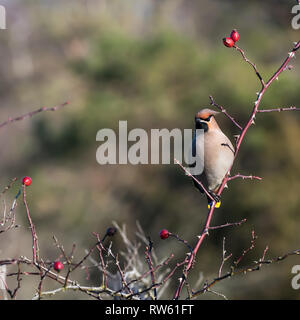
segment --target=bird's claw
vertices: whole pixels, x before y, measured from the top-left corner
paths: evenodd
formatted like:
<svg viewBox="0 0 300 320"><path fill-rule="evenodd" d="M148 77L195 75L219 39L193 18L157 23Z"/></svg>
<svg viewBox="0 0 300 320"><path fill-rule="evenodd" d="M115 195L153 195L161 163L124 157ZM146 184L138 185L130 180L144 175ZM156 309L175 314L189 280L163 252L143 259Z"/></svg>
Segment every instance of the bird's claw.
<svg viewBox="0 0 300 320"><path fill-rule="evenodd" d="M215 203L215 208L219 208L221 205L221 201ZM211 209L213 202L209 202L211 203L208 203L208 209Z"/></svg>
<svg viewBox="0 0 300 320"><path fill-rule="evenodd" d="M211 197L213 198L215 202L220 202L221 196L218 195L212 192L210 192Z"/></svg>

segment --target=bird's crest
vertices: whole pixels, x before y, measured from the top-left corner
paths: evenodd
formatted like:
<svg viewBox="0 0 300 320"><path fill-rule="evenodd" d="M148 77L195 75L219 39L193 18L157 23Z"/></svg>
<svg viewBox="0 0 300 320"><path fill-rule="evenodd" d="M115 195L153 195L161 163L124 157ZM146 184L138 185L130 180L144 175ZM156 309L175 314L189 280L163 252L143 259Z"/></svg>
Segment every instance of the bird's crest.
<svg viewBox="0 0 300 320"><path fill-rule="evenodd" d="M219 112L206 108L201 110L196 114L195 118L196 118L204 120L208 119L209 117L214 116L219 113Z"/></svg>

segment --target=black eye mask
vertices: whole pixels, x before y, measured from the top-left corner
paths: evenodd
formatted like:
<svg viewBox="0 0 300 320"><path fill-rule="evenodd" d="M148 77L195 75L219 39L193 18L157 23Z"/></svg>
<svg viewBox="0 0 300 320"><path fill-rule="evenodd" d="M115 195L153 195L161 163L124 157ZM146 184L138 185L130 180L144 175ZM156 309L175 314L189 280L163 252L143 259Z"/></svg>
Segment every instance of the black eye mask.
<svg viewBox="0 0 300 320"><path fill-rule="evenodd" d="M195 119L195 125L196 129L203 129L205 133L206 132L208 131L208 124L204 122L203 123L203 119Z"/></svg>
<svg viewBox="0 0 300 320"><path fill-rule="evenodd" d="M210 115L209 117L205 119L200 119L207 122L209 122L211 118L213 115Z"/></svg>

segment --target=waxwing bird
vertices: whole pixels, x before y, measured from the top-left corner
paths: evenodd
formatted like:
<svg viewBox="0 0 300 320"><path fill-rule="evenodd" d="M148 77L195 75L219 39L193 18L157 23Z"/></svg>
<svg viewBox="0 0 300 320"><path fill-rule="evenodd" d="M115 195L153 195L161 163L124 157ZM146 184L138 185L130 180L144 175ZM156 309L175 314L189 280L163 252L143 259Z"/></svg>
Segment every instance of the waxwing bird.
<svg viewBox="0 0 300 320"><path fill-rule="evenodd" d="M202 136L195 134L192 144L192 156L198 161L203 164L203 171L194 175L195 178L200 181L209 193L215 200L217 202L216 207L220 207L220 197L216 195L217 192L225 176L233 164L235 151L231 142L225 134L221 130L216 121L215 116L218 112L208 109L203 109L197 113L195 117L195 129L204 129L199 132ZM202 193L204 193L203 188L193 179L195 187ZM212 201L208 196L208 205L210 209Z"/></svg>

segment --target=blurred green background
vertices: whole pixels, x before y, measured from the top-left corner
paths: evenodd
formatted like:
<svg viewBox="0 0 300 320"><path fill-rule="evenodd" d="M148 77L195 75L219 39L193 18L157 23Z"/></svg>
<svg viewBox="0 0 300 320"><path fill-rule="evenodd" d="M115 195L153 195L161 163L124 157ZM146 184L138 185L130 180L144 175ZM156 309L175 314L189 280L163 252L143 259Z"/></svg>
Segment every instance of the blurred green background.
<svg viewBox="0 0 300 320"><path fill-rule="evenodd" d="M94 244L93 231L103 234L112 221L126 225L130 237L135 240L136 220L153 241L157 256L161 260L173 252L176 257L172 264L183 259L187 249L173 239L160 240L159 231L165 227L194 245L201 230L207 213L206 199L200 195L177 165L112 165L100 166L96 161L96 151L100 143L96 141L96 132L103 128L118 129L118 120L128 120L128 128L143 128L149 133L152 128L193 128L194 113L209 105L209 94L242 124L247 120L260 85L251 67L242 60L239 53L223 46L222 39L236 27L240 34L239 46L244 49L248 58L255 62L265 79L272 75L286 57L294 42L299 40L299 32L291 27L291 8L297 1L283 1L167 0L134 0L12 1L0 1L7 7L7 30L0 30L1 52L0 77L1 121L30 111L43 106L51 107L69 100L70 105L53 113L44 113L1 129L0 185L3 189L13 177L31 176L34 180L27 193L33 219L37 230L42 258L55 259L60 255L52 242L52 234L56 235L68 252L76 242L78 257L82 257L85 249ZM296 112L258 114L255 126L250 128L232 173L262 175L263 181L234 180L223 194L222 207L215 212L212 225L238 221L247 218L247 222L241 226L212 231L199 251L196 264L190 275L192 285L202 275L204 279L211 279L217 275L222 256L222 240L225 235L227 252L233 254L233 260L227 263L224 270L249 247L253 229L258 237L255 248L242 260L241 267L261 258L266 245L270 246L266 258L276 256L300 247L299 216L300 164L300 115ZM231 299L299 299L299 292L291 287L291 266L300 263L299 257L292 257L281 263L264 267L261 271L235 277L213 287ZM292 60L293 70L284 72L267 92L260 106L266 108L300 105L299 58ZM21 201L17 209L17 222L23 226L0 237L0 258L31 254L31 237ZM220 114L218 122L232 141L237 130L227 118ZM20 298L30 298L33 293L33 278L27 278L20 292ZM99 277L97 271L88 282L83 271L77 276L81 283L99 285ZM175 276L163 297L171 298L177 283ZM125 246L117 234L112 245L117 252ZM18 183L4 198L9 205L19 187ZM65 292L56 298L86 298L82 295ZM220 297L208 293L200 299L219 299Z"/></svg>

